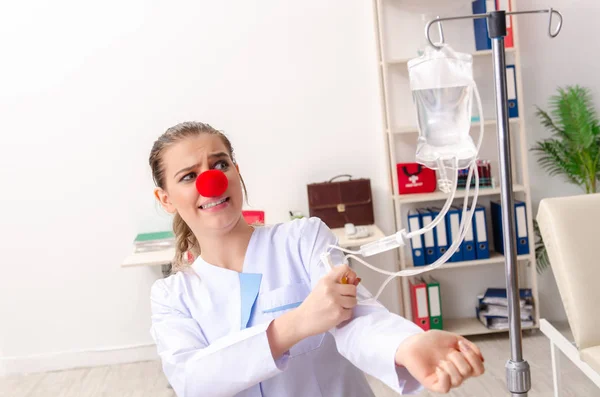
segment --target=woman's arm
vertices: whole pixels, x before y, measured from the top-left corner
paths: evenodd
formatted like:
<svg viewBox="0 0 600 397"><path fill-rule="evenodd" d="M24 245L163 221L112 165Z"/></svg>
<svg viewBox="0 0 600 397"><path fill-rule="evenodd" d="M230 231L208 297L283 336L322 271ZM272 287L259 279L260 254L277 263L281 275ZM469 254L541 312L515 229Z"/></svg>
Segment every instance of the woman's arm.
<svg viewBox="0 0 600 397"><path fill-rule="evenodd" d="M298 310L291 310L272 321L267 329L267 336L273 358L277 360L305 337L301 333L299 325L299 314Z"/></svg>
<svg viewBox="0 0 600 397"><path fill-rule="evenodd" d="M363 371L379 379L400 394L412 394L421 391L423 387L409 372L406 368L396 365L397 351L402 342L410 336L424 332L421 328L411 321L390 312L382 305L378 303L371 305L357 305L353 311L353 318L345 324L330 329L330 333L335 337L337 347L339 352L357 367ZM328 271L320 262L320 255L329 250L334 264L343 263L344 255L338 250L330 250L329 245L337 245L337 239L328 227L318 218L311 218L307 220L301 240L301 249L304 264L311 279L311 284L313 288ZM357 289L357 297L359 301L372 297L369 291L360 284Z"/></svg>
<svg viewBox="0 0 600 397"><path fill-rule="evenodd" d="M220 396L231 396L284 371L287 367L290 348L303 337L297 333L296 316L292 311L271 322L251 327L218 339L208 344L199 325L184 309L169 301L169 289L162 278L154 284L151 291L152 325L151 333L157 345L158 353L161 359L164 372L169 382L179 397L193 397L201 395Z"/></svg>

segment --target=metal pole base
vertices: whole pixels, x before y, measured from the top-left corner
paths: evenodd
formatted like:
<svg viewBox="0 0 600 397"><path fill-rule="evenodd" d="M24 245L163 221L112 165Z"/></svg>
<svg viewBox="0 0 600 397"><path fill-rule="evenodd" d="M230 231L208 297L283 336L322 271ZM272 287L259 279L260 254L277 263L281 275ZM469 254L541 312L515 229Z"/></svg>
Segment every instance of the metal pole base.
<svg viewBox="0 0 600 397"><path fill-rule="evenodd" d="M515 396L520 396L518 397L526 396L531 387L530 367L527 361L520 361L516 362L511 360L508 360L505 367L506 371L507 386L509 391Z"/></svg>

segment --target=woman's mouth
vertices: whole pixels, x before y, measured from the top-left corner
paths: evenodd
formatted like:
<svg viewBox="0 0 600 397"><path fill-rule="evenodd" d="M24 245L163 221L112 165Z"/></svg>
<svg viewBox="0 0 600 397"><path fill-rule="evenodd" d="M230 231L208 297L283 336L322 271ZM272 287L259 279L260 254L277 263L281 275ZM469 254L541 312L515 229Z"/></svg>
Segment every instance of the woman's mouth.
<svg viewBox="0 0 600 397"><path fill-rule="evenodd" d="M199 207L200 209L205 210L214 209L222 207L227 203L229 202L229 197L226 197L219 200L204 204Z"/></svg>

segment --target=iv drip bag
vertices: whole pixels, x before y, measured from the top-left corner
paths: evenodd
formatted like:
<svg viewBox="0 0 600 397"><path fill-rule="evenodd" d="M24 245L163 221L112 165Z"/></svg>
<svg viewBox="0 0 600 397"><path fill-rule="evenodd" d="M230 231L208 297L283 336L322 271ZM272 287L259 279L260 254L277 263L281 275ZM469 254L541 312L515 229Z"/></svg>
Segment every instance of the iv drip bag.
<svg viewBox="0 0 600 397"><path fill-rule="evenodd" d="M428 45L423 55L408 62L409 79L417 114L417 122L419 134L415 161L432 169L446 168L455 170L467 168L477 156L477 149L470 135L472 98L475 84L472 69L472 55L453 51L447 44L443 44L440 50Z"/></svg>

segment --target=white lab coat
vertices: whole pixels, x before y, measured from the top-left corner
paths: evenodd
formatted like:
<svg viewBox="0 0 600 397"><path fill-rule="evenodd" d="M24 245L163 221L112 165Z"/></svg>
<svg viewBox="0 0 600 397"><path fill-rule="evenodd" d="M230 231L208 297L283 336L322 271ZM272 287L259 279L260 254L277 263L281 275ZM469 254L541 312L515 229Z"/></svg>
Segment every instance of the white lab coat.
<svg viewBox="0 0 600 397"><path fill-rule="evenodd" d="M416 324L392 313L382 306L356 306L352 321L325 333L307 338L295 345L278 360L272 358L266 330L272 320L297 306L305 299L317 282L328 270L321 264L319 256L337 241L328 227L318 218L304 218L276 225L256 228L250 240L241 273L214 266L198 258L189 269L156 281L151 290L152 323L151 334L156 343L166 377L179 397L219 396L310 397L367 397L373 394L364 376L363 371L381 380L400 394L416 394L423 388L403 367L396 367L394 358L397 347L406 337L423 331ZM343 255L339 250L332 250L334 264L342 263ZM364 287L359 286L360 300L370 295Z"/></svg>

